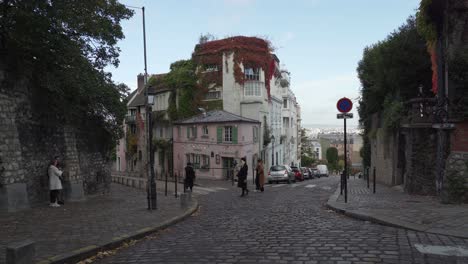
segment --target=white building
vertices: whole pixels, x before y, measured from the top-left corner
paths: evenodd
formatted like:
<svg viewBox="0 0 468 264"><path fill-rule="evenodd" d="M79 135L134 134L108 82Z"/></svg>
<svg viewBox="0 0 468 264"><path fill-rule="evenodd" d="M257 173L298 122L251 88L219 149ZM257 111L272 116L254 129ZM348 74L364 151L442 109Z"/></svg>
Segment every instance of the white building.
<svg viewBox="0 0 468 264"><path fill-rule="evenodd" d="M211 102L217 99L224 110L241 116L261 121L260 141L259 150L260 156L265 162L267 168L273 164L279 164L300 165L300 142L298 135L300 131L300 108L290 87L290 77L288 72L281 70L277 56L268 52L261 54L253 52L255 45L263 45L268 43L262 39L245 37L234 37L226 39L213 41L201 44L196 47L195 56L202 64L205 56L210 56L212 62L223 62L219 64L199 65L209 74L221 71L222 80L221 84L211 86L206 101ZM269 64L269 73L265 71L265 63L262 68L252 62L244 64L245 58L240 55L247 57L251 54L255 54L257 59L263 55ZM240 72L243 76L243 83L239 82L235 75ZM209 49L204 45L216 47L213 52L209 54ZM256 162L251 161L248 166L255 166ZM202 52L198 55L197 50Z"/></svg>

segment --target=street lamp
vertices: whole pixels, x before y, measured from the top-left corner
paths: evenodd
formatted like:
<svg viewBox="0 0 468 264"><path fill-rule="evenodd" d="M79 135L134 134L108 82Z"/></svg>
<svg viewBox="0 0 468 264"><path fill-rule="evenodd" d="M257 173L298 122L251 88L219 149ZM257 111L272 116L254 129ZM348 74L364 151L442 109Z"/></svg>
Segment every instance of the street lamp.
<svg viewBox="0 0 468 264"><path fill-rule="evenodd" d="M144 88L145 102L146 128L145 131L146 140L147 156L146 166L147 178L147 192L148 210L157 209L156 196L156 184L154 170L154 159L152 151L152 133L151 114L152 110L150 104L148 89L147 87ZM134 9L142 9L142 17L144 53L144 85L146 86L148 79L147 66L146 41L145 18L145 7L138 7L125 5L126 7Z"/></svg>
<svg viewBox="0 0 468 264"><path fill-rule="evenodd" d="M272 166L275 165L274 158L274 151L275 139L274 135L271 136L272 148Z"/></svg>

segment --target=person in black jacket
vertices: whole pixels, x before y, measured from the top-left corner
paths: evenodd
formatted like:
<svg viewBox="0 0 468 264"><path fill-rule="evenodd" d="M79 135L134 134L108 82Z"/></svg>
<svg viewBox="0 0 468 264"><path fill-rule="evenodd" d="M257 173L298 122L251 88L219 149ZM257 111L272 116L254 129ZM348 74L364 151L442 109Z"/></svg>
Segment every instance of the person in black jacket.
<svg viewBox="0 0 468 264"><path fill-rule="evenodd" d="M185 182L185 187L186 189L190 188L191 193L192 192L195 178L195 172L193 168L191 163L189 162L188 162L186 167L185 168L185 175L186 173Z"/></svg>
<svg viewBox="0 0 468 264"><path fill-rule="evenodd" d="M237 175L238 179L238 187L241 188L242 188L242 192L241 197L245 196L243 195L248 195L249 191L247 188L247 182L248 168L245 157L241 158L241 168Z"/></svg>

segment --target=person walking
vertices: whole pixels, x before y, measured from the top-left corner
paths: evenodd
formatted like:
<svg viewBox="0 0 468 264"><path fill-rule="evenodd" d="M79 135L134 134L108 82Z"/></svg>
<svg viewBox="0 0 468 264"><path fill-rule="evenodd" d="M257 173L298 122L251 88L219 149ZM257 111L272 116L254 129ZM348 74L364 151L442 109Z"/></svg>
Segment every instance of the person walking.
<svg viewBox="0 0 468 264"><path fill-rule="evenodd" d="M238 187L241 188L242 188L242 192L241 197L245 196L243 195L248 195L249 191L247 188L247 182L248 168L245 157L241 158L241 168L237 175L238 179Z"/></svg>
<svg viewBox="0 0 468 264"><path fill-rule="evenodd" d="M193 191L193 187L195 178L195 172L191 163L189 162L188 162L186 167L185 168L185 176L186 174L184 188L187 189L189 188L191 192Z"/></svg>
<svg viewBox="0 0 468 264"><path fill-rule="evenodd" d="M265 180L264 175L264 168L262 159L258 159L257 164L256 171L257 171L256 175L256 179L257 189L258 190L262 192L264 191L264 184Z"/></svg>
<svg viewBox="0 0 468 264"><path fill-rule="evenodd" d="M61 179L63 172L57 167L58 165L58 159L56 156L51 162L48 169L49 182L50 196L50 206L53 207L61 207L58 203L60 191L62 190L62 186Z"/></svg>

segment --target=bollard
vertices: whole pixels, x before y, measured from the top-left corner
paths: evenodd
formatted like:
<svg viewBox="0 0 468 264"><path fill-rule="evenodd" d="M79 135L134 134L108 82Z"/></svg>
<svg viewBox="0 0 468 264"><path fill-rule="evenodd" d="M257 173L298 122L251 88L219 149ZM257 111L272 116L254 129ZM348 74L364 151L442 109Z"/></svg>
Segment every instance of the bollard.
<svg viewBox="0 0 468 264"><path fill-rule="evenodd" d="M175 196L177 199L178 195L178 191L177 189L178 181L178 176L176 173L174 178L175 186Z"/></svg>
<svg viewBox="0 0 468 264"><path fill-rule="evenodd" d="M167 196L168 184L168 175L166 172L165 177L165 196Z"/></svg>
<svg viewBox="0 0 468 264"><path fill-rule="evenodd" d="M181 208L186 208L188 204L188 197L187 193L182 193L180 196L180 204Z"/></svg>
<svg viewBox="0 0 468 264"><path fill-rule="evenodd" d="M343 178L344 174L344 170L340 175L340 195L343 195L344 183L343 185L344 180Z"/></svg>
<svg viewBox="0 0 468 264"><path fill-rule="evenodd" d="M375 195L376 191L376 169L374 166L373 173L373 192Z"/></svg>
<svg viewBox="0 0 468 264"><path fill-rule="evenodd" d="M26 240L21 242L15 243L13 243L7 246L6 253L6 263L9 264L26 264L33 263L35 252L35 243L31 240Z"/></svg>
<svg viewBox="0 0 468 264"><path fill-rule="evenodd" d="M370 167L366 168L366 172L367 182L367 188L369 189L370 188L369 185L369 180L370 182L369 178L370 178L369 172L369 168Z"/></svg>

